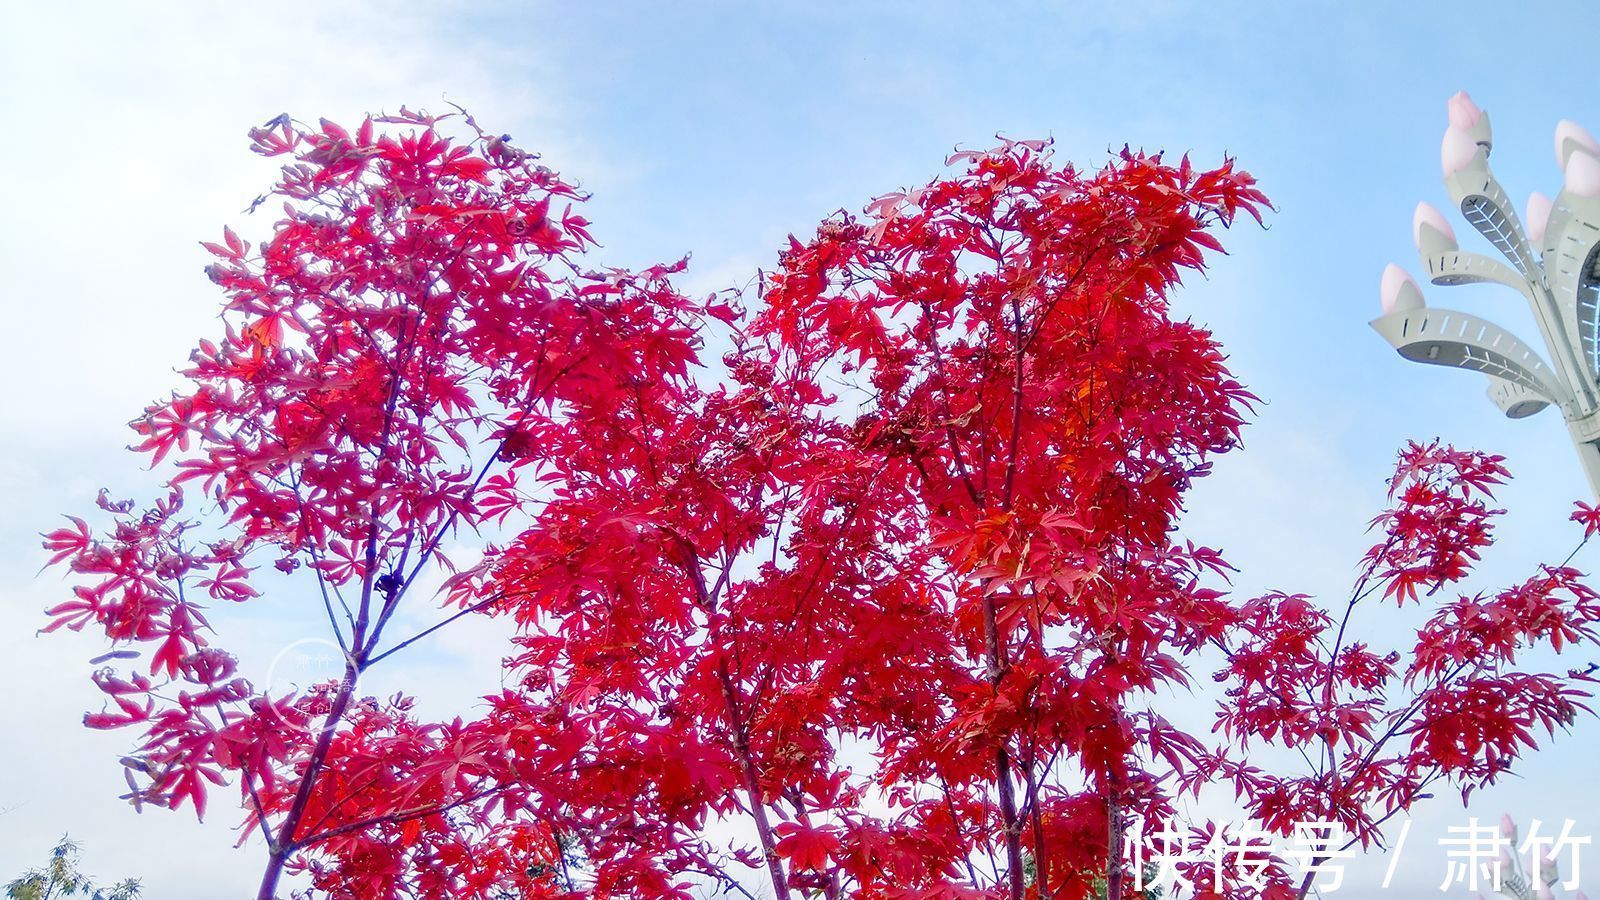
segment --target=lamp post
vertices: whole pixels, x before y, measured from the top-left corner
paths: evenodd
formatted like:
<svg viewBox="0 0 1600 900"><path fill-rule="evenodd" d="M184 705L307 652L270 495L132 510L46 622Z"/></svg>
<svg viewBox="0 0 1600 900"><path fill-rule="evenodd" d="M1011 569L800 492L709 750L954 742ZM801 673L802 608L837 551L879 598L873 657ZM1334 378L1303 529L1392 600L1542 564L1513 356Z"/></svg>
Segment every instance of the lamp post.
<svg viewBox="0 0 1600 900"><path fill-rule="evenodd" d="M1488 397L1510 418L1524 418L1553 405L1562 413L1593 492L1600 497L1600 145L1582 126L1563 120L1555 129L1556 158L1564 173L1564 187L1553 200L1536 192L1529 198L1525 223L1517 214L1489 167L1492 138L1489 117L1462 91L1448 101L1449 123L1440 151L1445 184L1455 208L1505 257L1505 262L1459 248L1452 228L1443 213L1424 201L1417 208L1412 229L1421 262L1432 284L1500 283L1521 294L1532 309L1548 357L1498 325L1474 315L1427 305L1419 286L1404 269L1392 264L1384 270L1381 286L1384 314L1370 325L1407 360L1483 372L1489 381Z"/></svg>

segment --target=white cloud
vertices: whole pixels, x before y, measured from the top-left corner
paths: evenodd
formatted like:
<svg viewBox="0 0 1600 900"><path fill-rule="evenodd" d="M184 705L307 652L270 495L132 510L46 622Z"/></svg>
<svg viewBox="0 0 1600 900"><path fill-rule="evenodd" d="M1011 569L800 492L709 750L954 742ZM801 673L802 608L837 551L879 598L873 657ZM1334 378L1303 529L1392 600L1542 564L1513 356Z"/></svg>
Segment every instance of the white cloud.
<svg viewBox="0 0 1600 900"><path fill-rule="evenodd" d="M115 798L126 790L116 758L128 749L131 734L85 731L79 716L103 702L86 677L100 642L72 635L35 638L42 608L59 601L65 585L55 572L31 577L40 560L32 532L49 527L57 509L81 509L104 479L149 494L116 426L177 381L173 372L198 336L213 331L218 295L200 271L206 260L195 243L244 218L239 212L270 182L276 166L247 153L244 132L284 110L302 118L354 118L368 109L443 105L441 98L457 100L506 130L530 127L552 108L551 97L512 72L537 71L535 48L489 41L454 29L457 5L275 2L236 4L29 4L7 12L0 34L0 83L6 84L11 129L0 148L8 182L0 233L8 339L0 360L1 487L8 496L0 607L0 730L0 877L44 861L49 846L64 831L85 843L85 869L105 877L141 876L152 899L242 896L253 890L263 856L259 843L234 851L238 810L226 788L215 791L207 823L197 824L190 813L135 812ZM439 648L423 674L437 703L458 706L498 685L497 654L460 642ZM281 648L320 632L316 620L285 613L282 601L270 621L221 626L223 643L239 650L248 671L264 671ZM269 206L241 231L265 231L272 212Z"/></svg>

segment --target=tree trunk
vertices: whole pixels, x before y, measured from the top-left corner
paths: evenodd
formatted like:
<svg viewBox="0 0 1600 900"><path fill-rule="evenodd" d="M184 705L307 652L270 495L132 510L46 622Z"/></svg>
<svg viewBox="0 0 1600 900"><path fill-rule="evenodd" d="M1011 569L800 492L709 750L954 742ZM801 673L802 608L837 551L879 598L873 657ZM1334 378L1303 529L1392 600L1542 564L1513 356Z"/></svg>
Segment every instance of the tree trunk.
<svg viewBox="0 0 1600 900"><path fill-rule="evenodd" d="M295 837L334 738L355 694L359 670L354 659L347 661L346 671L300 782L294 800L279 829L276 848L272 851L257 894L257 900L275 900L277 885L287 858L295 851ZM266 829L267 823L262 821L262 827Z"/></svg>
<svg viewBox="0 0 1600 900"><path fill-rule="evenodd" d="M759 776L755 768L744 727L738 713L737 696L730 677L725 668L720 674L722 690L737 755L739 760L752 815L755 821L761 846L773 887L776 900L788 900L790 895L781 861L776 853L773 833L761 795Z"/></svg>
<svg viewBox="0 0 1600 900"><path fill-rule="evenodd" d="M1017 811L1009 754L1003 739L995 754L998 797L1006 850L1008 873L1008 897L1012 900L1022 900L1025 892L1023 864L1020 839L1021 824ZM989 658L988 673L990 684L998 690L1005 671L1005 660L1001 648L994 597L984 597L984 623L986 647Z"/></svg>
<svg viewBox="0 0 1600 900"><path fill-rule="evenodd" d="M1114 796L1107 800L1108 812L1108 851L1106 881L1106 900L1123 900L1123 873L1121 863L1123 834L1120 822L1120 806Z"/></svg>
<svg viewBox="0 0 1600 900"><path fill-rule="evenodd" d="M280 850L273 850L269 857L269 862L258 891L257 900L275 900L277 885L281 875L286 855Z"/></svg>

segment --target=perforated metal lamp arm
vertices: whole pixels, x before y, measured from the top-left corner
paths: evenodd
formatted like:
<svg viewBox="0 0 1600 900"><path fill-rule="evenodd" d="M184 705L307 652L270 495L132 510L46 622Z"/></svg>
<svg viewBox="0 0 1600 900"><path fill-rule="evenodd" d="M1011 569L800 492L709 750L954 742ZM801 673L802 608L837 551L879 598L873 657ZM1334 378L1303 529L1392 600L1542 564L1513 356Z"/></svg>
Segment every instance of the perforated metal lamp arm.
<svg viewBox="0 0 1600 900"><path fill-rule="evenodd" d="M1488 397L1510 418L1523 418L1555 405L1563 416L1594 494L1600 498L1600 144L1574 123L1564 122L1556 129L1556 153L1565 174L1564 188L1553 201L1536 194L1529 202L1530 221L1525 227L1488 165L1493 140L1489 119L1463 92L1449 101L1451 123L1441 150L1446 185L1456 210L1504 256L1506 263L1460 249L1447 219L1427 203L1419 205L1413 231L1421 261L1432 284L1498 283L1518 292L1532 309L1547 356L1503 328L1481 317L1426 305L1421 289L1400 267L1391 265L1383 275L1384 315L1372 321L1372 327L1407 360L1480 372L1489 379Z"/></svg>

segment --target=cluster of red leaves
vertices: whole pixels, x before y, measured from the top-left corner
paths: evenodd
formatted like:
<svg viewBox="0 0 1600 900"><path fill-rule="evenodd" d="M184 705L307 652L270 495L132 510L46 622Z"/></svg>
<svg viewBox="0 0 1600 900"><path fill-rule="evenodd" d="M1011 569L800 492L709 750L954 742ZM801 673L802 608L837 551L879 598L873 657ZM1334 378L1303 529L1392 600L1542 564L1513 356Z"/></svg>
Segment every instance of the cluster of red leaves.
<svg viewBox="0 0 1600 900"><path fill-rule="evenodd" d="M575 264L591 243L574 188L531 156L467 123L468 141L452 142L430 117L404 112L347 130L329 122L310 129L283 119L253 132L254 150L289 159L275 193L286 201L269 239L254 247L227 230L207 274L226 292L223 338L200 343L186 372L191 387L151 407L133 424L139 453L176 460L170 497L146 511L101 498L113 524L97 533L81 521L47 536L47 547L79 577L73 599L50 610L51 627L100 628L126 658L149 652L147 674L95 676L116 709L87 717L91 727L136 727L144 734L126 763L133 801L205 809L207 786L236 782L251 826L267 833L273 877L288 862L312 867L317 885L336 896L386 896L406 889L424 896L485 897L555 881L557 835L501 795L513 766L557 765L508 752L509 730L491 734L484 723L426 724L408 719L404 704L374 704L357 696L360 675L414 638L393 635L393 616L426 573L446 565L443 546L503 518L520 502L515 469L536 458L535 434L594 397L686 372L704 311L665 286L666 271L592 274ZM306 582L343 654L343 679L297 696L270 697L235 675L233 658L209 644L206 606L255 600L262 593L262 563ZM182 517L185 497L214 503L216 514L202 523ZM488 596L463 609L491 613L505 605Z"/></svg>
<svg viewBox="0 0 1600 900"><path fill-rule="evenodd" d="M1353 844L1369 845L1381 839L1381 826L1440 782L1454 786L1463 796L1492 783L1539 741L1574 722L1594 681L1593 668L1553 672L1527 671L1526 658L1600 640L1600 597L1567 565L1546 565L1525 581L1500 591L1437 600L1439 593L1469 576L1481 550L1492 543L1492 489L1508 476L1499 457L1433 444L1405 447L1390 486L1391 506L1372 522L1381 539L1364 557L1360 575L1340 617L1315 606L1305 596L1274 594L1249 601L1227 641L1228 663L1216 678L1229 686L1216 726L1243 748L1265 743L1297 749L1307 763L1304 772L1274 775L1220 756L1188 773L1194 785L1219 776L1231 779L1263 826L1286 835L1295 822L1336 821ZM1425 606L1428 614L1410 641L1379 650L1352 637L1353 612L1367 599Z"/></svg>
<svg viewBox="0 0 1600 900"><path fill-rule="evenodd" d="M991 152L960 155L965 172L873 203L871 224L843 217L825 223L811 243L791 243L752 330L773 357L818 385L848 383L837 398L824 396L828 418L848 423L852 448L843 458L870 471L866 494L851 493L851 519L871 521L888 571L927 605L916 657L900 652L878 703L859 724L878 747L876 773L897 827L938 843L922 854L934 882L989 887L966 866L975 858L999 858L1003 894L1082 897L1105 868L1108 826L1073 834L1089 808L1100 820L1167 813L1164 796L1137 749L1157 744L1175 759L1196 751L1192 741L1155 716L1130 709L1160 686L1186 679L1178 655L1217 636L1230 620L1225 600L1199 583L1202 572L1222 566L1214 552L1170 539L1182 491L1214 454L1231 448L1250 397L1228 373L1208 332L1170 315L1166 296L1182 269L1200 267L1202 248L1216 248L1205 228L1264 202L1249 178L1228 165L1205 173L1129 152L1092 174L1053 165L1040 143L1009 143ZM917 873L885 868L849 873L863 895L897 896ZM868 649L857 668L882 658L882 624L868 621L851 642ZM1034 886L1024 884L1025 857L1034 860Z"/></svg>
<svg viewBox="0 0 1600 900"><path fill-rule="evenodd" d="M1171 314L1167 293L1218 244L1210 230L1266 205L1249 175L1125 151L1096 172L1058 165L1037 141L956 155L951 173L791 240L748 316L738 297L685 298L670 282L683 265L593 272L579 192L504 138L406 111L350 130L280 120L253 134L257 151L284 158L284 216L255 248L227 231L209 273L227 294L225 337L195 351L189 387L136 421L140 451L176 464L169 497L144 512L103 498L112 525L97 532L78 519L46 540L81 582L50 627L96 628L145 671L96 675L114 706L86 723L142 732L126 763L134 802L204 808L208 785L232 784L270 851L260 897L274 897L281 871L301 872L328 897L687 896L708 883L736 891L754 868L777 897L1088 899L1137 896L1115 860L1132 821L1169 822L1176 791L1228 776L1271 828L1313 813L1372 830L1419 794L1429 764L1480 782L1503 770L1534 726L1571 714L1570 682L1515 671L1524 645L1592 640L1593 600L1568 569L1551 569L1518 591L1440 609L1402 672L1393 658L1335 640L1332 666L1320 660L1332 619L1300 597L1235 602L1206 583L1228 569L1216 552L1173 537L1185 488L1234 443L1252 397L1232 378L1210 333ZM1421 447L1409 454L1368 577L1405 603L1460 578L1490 536L1481 494L1499 475L1497 460ZM363 699L362 674L470 614L506 616L517 627L503 689L467 720L423 722L406 699ZM208 641L207 607L280 595L284 578L302 581L344 654L342 679L288 696L268 696ZM1412 738L1404 759L1343 755L1307 779L1264 776L1171 724L1152 708L1160 689L1187 684L1189 656L1219 646L1230 654L1226 740L1383 746L1382 730ZM444 610L436 627L396 636L393 616L442 566ZM1287 874L1273 866L1266 886L1229 885L1228 897L1292 897ZM1381 703L1394 678L1416 689L1417 707L1396 718ZM461 545L482 561L456 572L440 551ZM217 515L184 519L182 502L200 492Z"/></svg>

